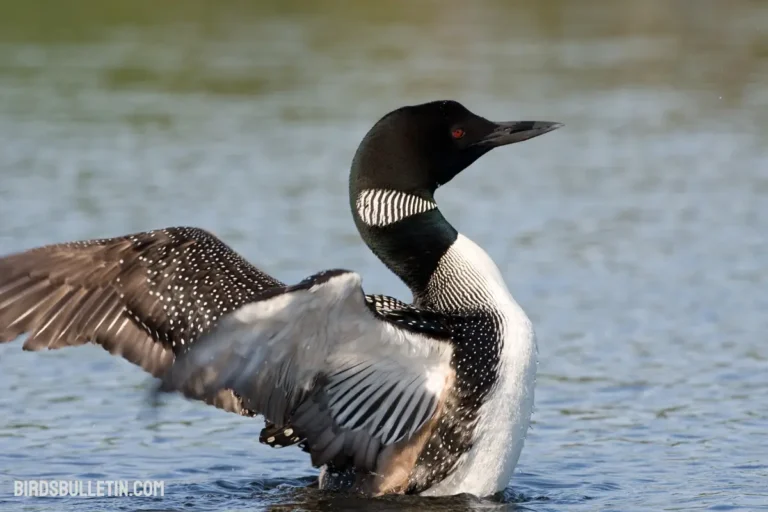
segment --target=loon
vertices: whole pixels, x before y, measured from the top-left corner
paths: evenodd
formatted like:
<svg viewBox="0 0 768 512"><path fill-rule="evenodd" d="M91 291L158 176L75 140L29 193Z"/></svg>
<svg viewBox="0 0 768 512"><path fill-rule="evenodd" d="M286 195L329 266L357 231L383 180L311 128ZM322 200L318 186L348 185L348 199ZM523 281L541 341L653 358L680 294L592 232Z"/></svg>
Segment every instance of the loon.
<svg viewBox="0 0 768 512"><path fill-rule="evenodd" d="M396 109L379 120L365 136L352 161L349 190L352 213L360 236L378 258L412 290L411 305L388 296L364 294L359 273L335 269L314 274L296 285L287 285L256 268L209 232L197 228L175 227L119 237L48 245L0 258L0 342L9 342L26 333L25 350L56 349L93 342L139 366L161 380L157 392L177 392L239 414L266 418L260 441L275 447L300 445L320 469L319 488L356 491L369 496L398 493L434 496L465 493L489 496L507 487L522 450L533 407L537 349L531 322L509 292L496 265L480 247L461 234L443 217L433 197L436 190L493 148L533 138L563 126L552 122L491 122L454 101L437 101Z"/></svg>

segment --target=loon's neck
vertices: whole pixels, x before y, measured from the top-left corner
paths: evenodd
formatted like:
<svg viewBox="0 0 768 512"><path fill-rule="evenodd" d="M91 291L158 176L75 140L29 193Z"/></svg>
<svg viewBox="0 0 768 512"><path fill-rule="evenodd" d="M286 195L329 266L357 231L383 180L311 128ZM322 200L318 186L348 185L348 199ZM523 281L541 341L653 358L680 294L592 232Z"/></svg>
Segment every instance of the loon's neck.
<svg viewBox="0 0 768 512"><path fill-rule="evenodd" d="M430 195L411 194L387 189L361 189L351 193L353 215L361 236L377 257L409 287L417 304L453 313L498 310L516 311L520 309L512 297L497 266L483 249L460 233L445 219Z"/></svg>
<svg viewBox="0 0 768 512"><path fill-rule="evenodd" d="M408 193L392 190L374 188L360 189L353 187L350 191L351 206L356 225L362 238L376 256L409 287L415 297L425 296L430 281L439 265L440 260L457 240L458 232L444 217L437 207L430 193Z"/></svg>

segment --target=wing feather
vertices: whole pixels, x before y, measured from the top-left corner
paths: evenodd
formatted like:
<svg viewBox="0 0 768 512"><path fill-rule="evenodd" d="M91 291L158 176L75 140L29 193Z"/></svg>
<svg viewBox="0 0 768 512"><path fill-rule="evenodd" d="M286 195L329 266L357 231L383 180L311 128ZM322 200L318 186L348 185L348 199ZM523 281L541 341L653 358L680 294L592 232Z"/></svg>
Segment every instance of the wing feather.
<svg viewBox="0 0 768 512"><path fill-rule="evenodd" d="M56 349L93 342L159 376L164 372L178 353L189 347L204 330L215 324L218 316L245 304L264 290L283 285L251 265L211 234L200 229L180 227L135 234L116 238L92 240L45 246L0 258L0 342L8 342L27 332L24 350ZM206 400L234 412L250 414L229 390Z"/></svg>
<svg viewBox="0 0 768 512"><path fill-rule="evenodd" d="M375 314L362 291L360 277L356 273L337 270L317 274L299 284L269 293L224 317L217 327L201 338L192 349L180 356L163 377L162 391L177 391L194 396L213 394L224 388L232 389L244 398L252 409L279 427L288 423L306 439L314 464L324 464L338 456L349 456L359 469L374 470L381 450L413 435L434 416L452 375L451 363L452 349L446 332L439 338L437 325L428 325L429 337L415 326L387 321L386 315Z"/></svg>

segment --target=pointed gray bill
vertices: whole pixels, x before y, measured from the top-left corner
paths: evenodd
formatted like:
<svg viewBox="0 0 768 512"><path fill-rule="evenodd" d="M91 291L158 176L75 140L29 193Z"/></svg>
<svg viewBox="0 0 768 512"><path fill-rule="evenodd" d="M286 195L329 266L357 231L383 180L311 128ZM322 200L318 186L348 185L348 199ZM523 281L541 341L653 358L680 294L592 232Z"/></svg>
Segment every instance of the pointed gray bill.
<svg viewBox="0 0 768 512"><path fill-rule="evenodd" d="M523 141L539 136L557 129L565 125L561 123L541 121L515 121L513 122L499 122L495 123L496 127L487 136L476 144L488 147L496 147Z"/></svg>

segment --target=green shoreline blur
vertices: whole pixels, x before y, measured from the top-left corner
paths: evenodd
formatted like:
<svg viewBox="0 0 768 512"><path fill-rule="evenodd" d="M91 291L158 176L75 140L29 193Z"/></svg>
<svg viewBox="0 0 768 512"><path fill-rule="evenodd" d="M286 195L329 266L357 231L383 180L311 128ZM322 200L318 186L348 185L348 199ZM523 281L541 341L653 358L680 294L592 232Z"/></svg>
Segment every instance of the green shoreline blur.
<svg viewBox="0 0 768 512"><path fill-rule="evenodd" d="M150 87L173 92L202 92L219 95L250 95L312 84L316 78L293 68L306 63L285 61L281 67L270 61L275 32L293 31L296 43L327 59L324 69L329 73L352 66L368 66L373 74L383 64L409 61L412 53L423 52L410 33L430 41L430 53L452 56L452 69L429 69L435 55L425 55L425 68L415 69L411 86L451 91L461 90L461 80L469 80L485 58L497 65L503 56L502 76L541 66L553 68L575 89L597 89L626 84L697 88L721 90L719 101L738 102L749 89L764 81L768 72L768 3L752 0L714 1L700 0L649 0L644 2L604 0L519 2L500 0L469 2L452 0L413 2L405 0L384 3L332 0L310 1L116 1L82 0L42 1L4 0L0 2L0 72L21 80L38 75L41 67L62 65L53 55L36 61L14 51L27 44L53 52L105 42L132 47L116 54L106 67L105 87L114 88ZM244 44L240 54L206 59L217 43L240 39ZM78 61L63 59L69 65L88 66L92 52L83 52ZM532 54L530 45L543 39L549 43ZM358 47L361 54L350 60L350 47ZM169 46L178 51L168 58ZM152 55L156 50L165 60Z"/></svg>

